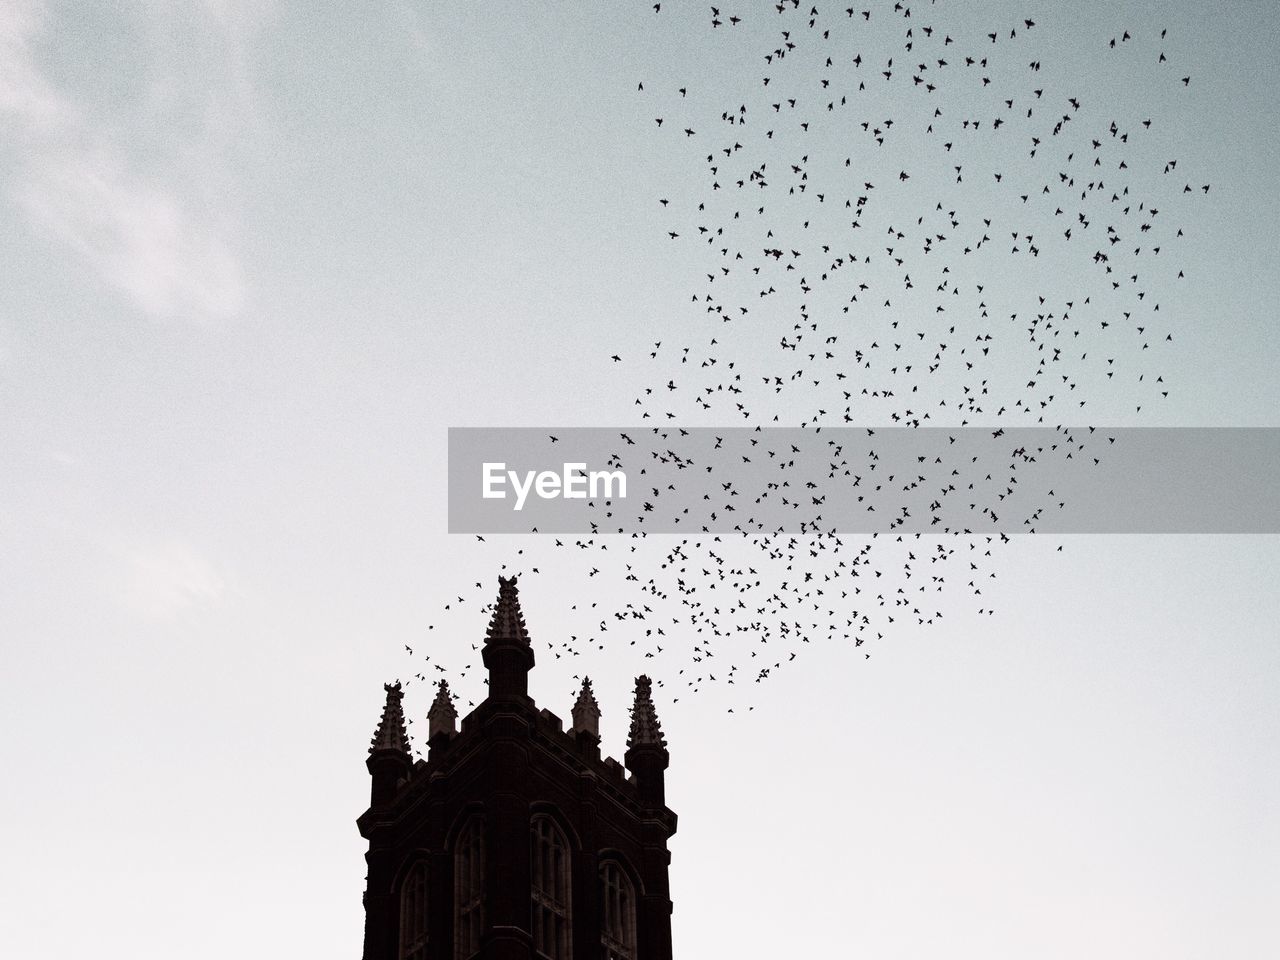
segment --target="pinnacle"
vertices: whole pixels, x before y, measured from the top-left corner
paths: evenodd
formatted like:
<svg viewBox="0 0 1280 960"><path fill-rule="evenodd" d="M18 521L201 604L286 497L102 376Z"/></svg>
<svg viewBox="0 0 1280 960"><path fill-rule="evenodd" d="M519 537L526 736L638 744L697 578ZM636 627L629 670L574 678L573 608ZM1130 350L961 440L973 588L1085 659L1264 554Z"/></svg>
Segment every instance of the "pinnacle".
<svg viewBox="0 0 1280 960"><path fill-rule="evenodd" d="M514 642L526 646L530 643L528 634L520 607L516 579L499 577L499 593L486 636L486 646L504 642Z"/></svg>
<svg viewBox="0 0 1280 960"><path fill-rule="evenodd" d="M370 745L369 754L386 750L410 754L410 743L406 730L402 704L403 693L399 681L393 684L384 684L386 699L381 718Z"/></svg>
<svg viewBox="0 0 1280 960"><path fill-rule="evenodd" d="M598 724L601 711L592 690L590 678L584 678L580 692L576 701L572 708L573 730L588 732L598 737L599 733Z"/></svg>
<svg viewBox="0 0 1280 960"><path fill-rule="evenodd" d="M591 680L588 678L584 678L580 692L573 708L575 712L582 710L592 710L598 715L600 711L598 703L594 695Z"/></svg>
<svg viewBox="0 0 1280 960"><path fill-rule="evenodd" d="M447 680L441 679L438 685L436 696L428 712L429 717L442 715L456 718L457 714Z"/></svg>
<svg viewBox="0 0 1280 960"><path fill-rule="evenodd" d="M429 730L429 739L433 739L439 731L451 734L455 732L455 721L457 717L457 711L446 680L442 679L439 683L436 696L428 712Z"/></svg>
<svg viewBox="0 0 1280 960"><path fill-rule="evenodd" d="M664 749L666 744L651 696L652 682L648 676L642 675L636 679L635 697L632 712L631 725L627 743L628 748L644 746L656 746Z"/></svg>

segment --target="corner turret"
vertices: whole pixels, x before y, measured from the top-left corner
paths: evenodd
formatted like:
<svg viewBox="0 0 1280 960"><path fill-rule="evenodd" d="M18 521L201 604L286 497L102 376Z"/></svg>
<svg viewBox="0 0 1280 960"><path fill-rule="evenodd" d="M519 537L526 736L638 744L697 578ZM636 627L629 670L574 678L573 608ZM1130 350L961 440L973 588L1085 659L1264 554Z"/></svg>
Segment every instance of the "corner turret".
<svg viewBox="0 0 1280 960"><path fill-rule="evenodd" d="M636 679L635 695L631 715L631 724L624 761L627 768L633 775L641 802L654 809L662 809L665 803L664 772L669 763L669 756L652 699L652 682L648 676L642 675Z"/></svg>
<svg viewBox="0 0 1280 960"><path fill-rule="evenodd" d="M456 734L457 711L446 679L441 679L438 685L436 696L428 712L428 748L433 752Z"/></svg>
<svg viewBox="0 0 1280 960"><path fill-rule="evenodd" d="M590 679L584 677L578 697L572 708L572 733L582 753L598 760L600 756L599 720L601 713L598 703L594 695Z"/></svg>
<svg viewBox="0 0 1280 960"><path fill-rule="evenodd" d="M584 678L578 697L572 709L573 729L574 733L586 733L599 740L599 720L601 713L598 703L594 695L590 678Z"/></svg>
<svg viewBox="0 0 1280 960"><path fill-rule="evenodd" d="M371 807L379 807L389 802L402 782L408 777L413 764L410 743L406 730L402 704L403 693L399 681L393 684L384 684L386 698L380 721L372 739L366 764L371 776Z"/></svg>

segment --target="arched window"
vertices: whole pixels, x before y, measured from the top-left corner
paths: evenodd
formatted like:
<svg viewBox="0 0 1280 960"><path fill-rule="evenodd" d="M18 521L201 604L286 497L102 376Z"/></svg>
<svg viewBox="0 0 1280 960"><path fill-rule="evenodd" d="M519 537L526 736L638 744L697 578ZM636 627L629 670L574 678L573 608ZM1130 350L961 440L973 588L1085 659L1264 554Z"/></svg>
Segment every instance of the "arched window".
<svg viewBox="0 0 1280 960"><path fill-rule="evenodd" d="M400 941L399 960L425 960L427 953L427 863L419 860L411 869L402 883L400 901Z"/></svg>
<svg viewBox="0 0 1280 960"><path fill-rule="evenodd" d="M571 867L569 847L563 834L550 817L540 814L531 821L532 852L532 930L534 947L538 955L553 960L569 960L571 953Z"/></svg>
<svg viewBox="0 0 1280 960"><path fill-rule="evenodd" d="M606 861L601 868L602 931L601 938L606 960L635 960L637 955L636 912L634 888L629 878L616 861Z"/></svg>
<svg viewBox="0 0 1280 960"><path fill-rule="evenodd" d="M455 960L467 960L479 952L483 923L484 899L484 840L482 818L477 815L470 819L459 836L456 844L454 861L455 883Z"/></svg>

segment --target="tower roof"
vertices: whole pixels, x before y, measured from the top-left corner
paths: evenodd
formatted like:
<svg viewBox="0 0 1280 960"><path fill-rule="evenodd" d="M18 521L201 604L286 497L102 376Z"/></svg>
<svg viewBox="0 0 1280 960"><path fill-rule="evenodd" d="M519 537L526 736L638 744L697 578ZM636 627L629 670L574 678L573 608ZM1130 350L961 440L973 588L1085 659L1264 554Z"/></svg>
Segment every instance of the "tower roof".
<svg viewBox="0 0 1280 960"><path fill-rule="evenodd" d="M572 708L573 727L574 731L583 731L599 737L599 719L601 712L597 701L593 693L590 679L584 677L578 697Z"/></svg>
<svg viewBox="0 0 1280 960"><path fill-rule="evenodd" d="M575 715L582 711L594 713L596 717L600 715L600 709L593 692L591 680L584 676L579 694L572 709Z"/></svg>
<svg viewBox="0 0 1280 960"><path fill-rule="evenodd" d="M636 679L635 696L632 710L630 730L627 743L628 749L643 746L656 746L664 749L666 744L651 696L652 682L648 676L642 675Z"/></svg>
<svg viewBox="0 0 1280 960"><path fill-rule="evenodd" d="M446 679L440 679L436 695L428 711L429 720L438 718L449 720L457 717L457 711Z"/></svg>
<svg viewBox="0 0 1280 960"><path fill-rule="evenodd" d="M456 731L455 724L457 716L457 711L450 693L447 680L441 679L439 683L436 696L428 712L429 742L435 738L438 733L452 734Z"/></svg>
<svg viewBox="0 0 1280 960"><path fill-rule="evenodd" d="M369 753L386 750L409 754L410 744L406 730L402 704L403 693L399 681L393 684L384 684L386 699L379 724L371 741Z"/></svg>
<svg viewBox="0 0 1280 960"><path fill-rule="evenodd" d="M486 633L486 646L504 643L515 643L527 647L531 644L520 608L516 577L506 578L499 576L499 592L492 617Z"/></svg>

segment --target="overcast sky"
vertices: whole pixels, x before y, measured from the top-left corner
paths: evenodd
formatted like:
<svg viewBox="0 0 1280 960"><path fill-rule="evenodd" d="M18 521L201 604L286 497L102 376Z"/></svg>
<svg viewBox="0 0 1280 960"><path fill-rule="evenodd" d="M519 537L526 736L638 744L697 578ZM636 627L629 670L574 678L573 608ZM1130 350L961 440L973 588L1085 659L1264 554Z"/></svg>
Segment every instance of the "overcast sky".
<svg viewBox="0 0 1280 960"><path fill-rule="evenodd" d="M690 327L689 291L707 270L695 249L670 243L658 197L692 195L689 151L679 137L655 139L653 104L636 100L640 81L671 110L683 85L704 112L759 70L758 45L777 36L771 5L738 5L742 27L711 29L706 5L374 3L9 1L0 6L0 754L3 765L0 954L21 958L227 956L355 957L361 947L364 859L354 821L368 803L365 755L387 680L421 671L426 650L465 700L484 695L475 666L499 569L524 571L520 593L537 653L533 697L567 719L579 673L595 680L605 753L621 757L633 676L649 669L672 757L666 794L681 826L670 847L677 956L854 956L887 960L1111 957L1138 960L1280 956L1280 651L1280 540L1273 536L1021 537L991 559L980 601L951 604L933 627L897 623L867 658L849 643L820 643L766 684L688 694L678 660L648 661L621 639L557 659L556 643L596 622L580 609L629 601L628 586L530 536L483 543L445 533L445 439L448 426L628 426L652 372L632 359ZM1125 390L1099 397L1101 416L1118 425L1280 426L1277 242L1276 6L1256 3L918 4L957 33L1033 17L1044 40L1045 73L1133 120L1156 115L1190 182L1214 184L1184 216L1186 282L1160 304L1178 336L1161 355L1170 397L1139 415ZM1128 28L1145 41L1167 25L1166 50L1193 82L1150 90L1096 68L1109 38ZM423 727L432 691L414 682L404 704ZM771 331L741 355L762 359L778 338ZM1032 289L1015 274L994 297Z"/></svg>

